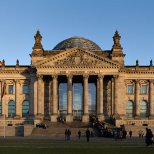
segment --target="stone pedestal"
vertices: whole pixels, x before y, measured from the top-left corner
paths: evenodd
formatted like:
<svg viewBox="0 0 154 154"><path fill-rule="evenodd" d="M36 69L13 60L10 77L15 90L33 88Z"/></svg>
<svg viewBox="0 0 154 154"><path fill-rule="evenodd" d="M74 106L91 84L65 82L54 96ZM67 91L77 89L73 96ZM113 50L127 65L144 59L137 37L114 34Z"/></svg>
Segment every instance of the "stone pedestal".
<svg viewBox="0 0 154 154"><path fill-rule="evenodd" d="M150 115L149 118L150 119L154 119L154 115Z"/></svg>
<svg viewBox="0 0 154 154"><path fill-rule="evenodd" d="M89 122L89 115L83 115L82 118L82 122Z"/></svg>
<svg viewBox="0 0 154 154"><path fill-rule="evenodd" d="M66 118L66 122L73 122L73 116L71 115L67 115Z"/></svg>
<svg viewBox="0 0 154 154"><path fill-rule="evenodd" d="M43 121L44 119L44 115L42 114L39 114L35 115L35 120L38 120Z"/></svg>
<svg viewBox="0 0 154 154"><path fill-rule="evenodd" d="M58 115L51 115L50 119L51 117L51 122L57 122L57 119Z"/></svg>
<svg viewBox="0 0 154 154"><path fill-rule="evenodd" d="M105 118L103 114L101 114L97 116L99 121L104 121Z"/></svg>
<svg viewBox="0 0 154 154"><path fill-rule="evenodd" d="M134 119L139 120L142 118L138 115L137 114L134 118Z"/></svg>

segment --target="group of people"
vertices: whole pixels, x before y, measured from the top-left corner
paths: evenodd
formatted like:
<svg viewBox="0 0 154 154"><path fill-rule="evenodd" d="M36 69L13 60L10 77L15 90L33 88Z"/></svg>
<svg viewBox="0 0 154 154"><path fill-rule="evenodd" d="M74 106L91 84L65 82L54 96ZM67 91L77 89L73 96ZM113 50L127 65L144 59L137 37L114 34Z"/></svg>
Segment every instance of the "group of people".
<svg viewBox="0 0 154 154"><path fill-rule="evenodd" d="M90 136L93 136L93 132L89 132L91 131L87 128L86 132L85 133L87 142L89 142L90 138ZM66 129L65 132L65 141L70 140L71 133L70 129ZM80 141L81 136L81 132L79 129L78 134L78 138Z"/></svg>
<svg viewBox="0 0 154 154"><path fill-rule="evenodd" d="M114 135L115 139L115 140L120 139L126 139L127 133L127 132L124 128L123 130L118 129L115 133ZM128 130L130 131L128 133L130 138L132 137L132 132L133 134L132 130Z"/></svg>
<svg viewBox="0 0 154 154"><path fill-rule="evenodd" d="M65 141L68 140L70 140L71 133L70 129L66 129L65 132Z"/></svg>

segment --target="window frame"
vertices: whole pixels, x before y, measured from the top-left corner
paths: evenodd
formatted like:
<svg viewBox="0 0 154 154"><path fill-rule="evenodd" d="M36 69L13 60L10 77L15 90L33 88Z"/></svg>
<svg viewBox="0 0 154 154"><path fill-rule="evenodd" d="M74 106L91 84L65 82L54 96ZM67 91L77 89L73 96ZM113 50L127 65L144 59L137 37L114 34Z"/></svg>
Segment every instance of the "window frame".
<svg viewBox="0 0 154 154"><path fill-rule="evenodd" d="M148 92L148 88L147 84L141 84L141 87L140 94L147 94ZM144 91L143 87L146 87L146 91Z"/></svg>
<svg viewBox="0 0 154 154"><path fill-rule="evenodd" d="M127 101L127 104L126 104L126 115L128 118L133 118L134 115L134 104L133 101L129 100ZM129 108L128 108L128 103L131 103L132 106L129 106ZM128 113L127 111L133 111ZM131 114L128 114L131 113ZM131 107L131 108L130 108Z"/></svg>
<svg viewBox="0 0 154 154"><path fill-rule="evenodd" d="M143 100L141 100L140 103L140 116L143 118L147 118L148 116L148 105L147 101ZM145 108L144 109L144 107L145 107ZM146 112L143 112L144 111Z"/></svg>
<svg viewBox="0 0 154 154"><path fill-rule="evenodd" d="M22 87L22 94L28 94L29 91L28 86L27 84L23 84ZM24 91L24 86L27 86L27 91Z"/></svg>
<svg viewBox="0 0 154 154"><path fill-rule="evenodd" d="M31 103L27 100L24 100L22 103L22 117L26 117L29 116L30 104ZM24 103L28 103L28 105L24 105ZM24 108L24 107L28 107L29 108ZM23 112L23 111L27 111L28 112Z"/></svg>
<svg viewBox="0 0 154 154"><path fill-rule="evenodd" d="M12 118L16 116L16 102L14 100L11 100L8 102L8 116L9 118ZM12 113L10 113L10 111L15 111L15 112ZM10 103L14 103L14 105L10 105ZM11 106L14 106L14 108L11 107ZM10 107L11 107L11 108Z"/></svg>
<svg viewBox="0 0 154 154"><path fill-rule="evenodd" d="M133 87L134 89L133 84L128 84L127 86L127 94L133 94L134 91ZM129 93L129 88L128 87L131 86L132 87L132 91L130 92Z"/></svg>
<svg viewBox="0 0 154 154"><path fill-rule="evenodd" d="M7 89L8 93L9 94L11 95L14 94L14 84L8 84L8 91ZM10 87L12 86L12 92L9 91L11 91Z"/></svg>

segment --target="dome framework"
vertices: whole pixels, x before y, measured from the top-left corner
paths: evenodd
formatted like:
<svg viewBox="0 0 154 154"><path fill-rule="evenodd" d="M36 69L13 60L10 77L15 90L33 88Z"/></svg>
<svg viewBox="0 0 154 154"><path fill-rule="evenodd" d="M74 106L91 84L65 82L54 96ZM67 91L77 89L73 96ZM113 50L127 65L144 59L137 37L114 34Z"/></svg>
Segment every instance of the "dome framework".
<svg viewBox="0 0 154 154"><path fill-rule="evenodd" d="M101 49L97 44L92 41L82 37L72 37L67 39L66 39L57 44L53 49L54 50L64 50L68 48L79 47L80 47L92 50L101 50Z"/></svg>

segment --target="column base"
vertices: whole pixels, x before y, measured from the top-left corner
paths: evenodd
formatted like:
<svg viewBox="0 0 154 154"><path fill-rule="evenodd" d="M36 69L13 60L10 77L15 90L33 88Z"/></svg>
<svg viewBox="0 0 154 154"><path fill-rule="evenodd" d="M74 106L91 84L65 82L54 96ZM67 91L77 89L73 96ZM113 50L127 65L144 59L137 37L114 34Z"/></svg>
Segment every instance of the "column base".
<svg viewBox="0 0 154 154"><path fill-rule="evenodd" d="M118 113L114 113L116 114L113 114L114 119L116 120L120 120L121 118L119 114Z"/></svg>
<svg viewBox="0 0 154 154"><path fill-rule="evenodd" d="M100 121L104 121L105 119L104 115L102 114L98 114L100 115L97 115L98 120Z"/></svg>
<svg viewBox="0 0 154 154"><path fill-rule="evenodd" d="M134 118L134 119L139 120L142 118L138 115L137 114Z"/></svg>
<svg viewBox="0 0 154 154"><path fill-rule="evenodd" d="M67 115L66 118L66 122L73 122L73 115Z"/></svg>
<svg viewBox="0 0 154 154"><path fill-rule="evenodd" d="M38 120L42 120L43 122L44 118L44 115L42 114L37 114L36 116L35 114L35 119Z"/></svg>
<svg viewBox="0 0 154 154"><path fill-rule="evenodd" d="M58 115L51 115L50 119L52 123L53 122L57 122L57 119Z"/></svg>
<svg viewBox="0 0 154 154"><path fill-rule="evenodd" d="M82 122L89 122L89 115L83 115L82 118Z"/></svg>
<svg viewBox="0 0 154 154"><path fill-rule="evenodd" d="M150 119L154 119L154 115L150 115L149 118Z"/></svg>

